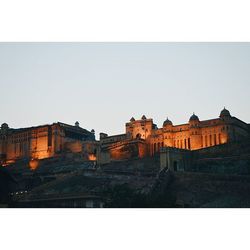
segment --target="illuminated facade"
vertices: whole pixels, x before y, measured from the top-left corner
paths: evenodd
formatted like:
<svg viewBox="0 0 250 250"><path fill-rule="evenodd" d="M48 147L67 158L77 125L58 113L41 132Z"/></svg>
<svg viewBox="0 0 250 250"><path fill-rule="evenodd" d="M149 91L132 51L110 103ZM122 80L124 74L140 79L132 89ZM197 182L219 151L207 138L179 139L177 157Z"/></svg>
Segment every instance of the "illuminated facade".
<svg viewBox="0 0 250 250"><path fill-rule="evenodd" d="M148 119L144 116L139 120L131 118L130 122L126 123L126 133L121 135L108 137L107 135L103 134L100 138L100 142L104 149L110 150L111 160L117 148L116 158L120 158L118 155L125 151L129 153L132 149L125 149L126 143L127 142L137 141L144 144L143 155L153 155L159 152L162 147L170 147L191 150L195 150L241 140L241 139L249 137L249 125L235 117L231 116L230 112L224 108L221 112L219 118L208 120L200 121L198 117L194 113L190 118L188 123L180 125L175 125L168 119L165 120L162 128L157 128L152 119ZM123 148L120 147L123 143Z"/></svg>
<svg viewBox="0 0 250 250"><path fill-rule="evenodd" d="M42 126L18 129L13 129L8 127L6 123L2 124L0 131L0 158L2 162L7 161L11 161L25 158L32 159L42 159L54 157L68 151L75 153L82 152L83 142L90 141L95 141L94 131L90 132L80 127L78 122L73 126L66 124L58 122L51 125L46 125Z"/></svg>
<svg viewBox="0 0 250 250"><path fill-rule="evenodd" d="M31 159L30 167L35 169L37 164L37 160L63 155L72 154L79 154L83 160L96 161L102 164L108 163L113 160L120 160L133 158L137 157L142 158L146 156L152 156L160 152L161 148L166 147L190 150L196 150L241 140L248 137L249 139L249 125L235 117L231 116L230 112L224 108L221 112L219 117L214 119L200 121L198 117L194 113L190 118L188 123L180 125L175 125L168 119L165 120L162 128L158 128L153 122L153 119L148 119L144 116L139 120L131 118L130 122L126 123L126 132L123 134L109 136L103 133L100 134L100 141L95 140L94 129L90 132L80 127L78 122L73 126L62 123L56 123L49 125L19 129L10 129L6 123L2 124L0 131L0 159L2 163L11 162L25 158Z"/></svg>

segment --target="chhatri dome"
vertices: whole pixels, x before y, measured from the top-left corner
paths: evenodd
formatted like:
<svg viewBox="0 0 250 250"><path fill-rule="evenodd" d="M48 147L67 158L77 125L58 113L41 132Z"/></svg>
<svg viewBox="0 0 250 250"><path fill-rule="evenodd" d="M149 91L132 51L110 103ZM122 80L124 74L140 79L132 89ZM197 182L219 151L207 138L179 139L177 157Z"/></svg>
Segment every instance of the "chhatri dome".
<svg viewBox="0 0 250 250"><path fill-rule="evenodd" d="M227 117L231 117L231 115L229 111L224 107L224 108L221 112L220 114L220 118Z"/></svg>
<svg viewBox="0 0 250 250"><path fill-rule="evenodd" d="M167 116L167 119L164 121L163 126L164 127L168 125L173 125L172 121L169 120Z"/></svg>
<svg viewBox="0 0 250 250"><path fill-rule="evenodd" d="M8 129L9 127L7 123L3 123L1 126L2 129Z"/></svg>
<svg viewBox="0 0 250 250"><path fill-rule="evenodd" d="M197 117L194 112L193 115L190 117L189 121L199 121L198 115Z"/></svg>
<svg viewBox="0 0 250 250"><path fill-rule="evenodd" d="M130 122L134 122L135 120L135 118L133 116L130 120Z"/></svg>
<svg viewBox="0 0 250 250"><path fill-rule="evenodd" d="M145 115L143 115L141 119L144 120L146 120L147 119Z"/></svg>

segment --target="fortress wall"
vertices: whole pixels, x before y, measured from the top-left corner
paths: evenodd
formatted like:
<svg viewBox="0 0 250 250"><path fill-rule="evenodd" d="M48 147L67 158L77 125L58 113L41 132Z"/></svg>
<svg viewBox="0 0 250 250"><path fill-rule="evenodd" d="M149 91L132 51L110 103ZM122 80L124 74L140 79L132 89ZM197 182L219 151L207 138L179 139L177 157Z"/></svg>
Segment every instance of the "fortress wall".
<svg viewBox="0 0 250 250"><path fill-rule="evenodd" d="M122 135L108 136L100 138L100 141L102 144L106 144L118 142L124 140L128 139L127 138L127 135L125 134L120 134Z"/></svg>

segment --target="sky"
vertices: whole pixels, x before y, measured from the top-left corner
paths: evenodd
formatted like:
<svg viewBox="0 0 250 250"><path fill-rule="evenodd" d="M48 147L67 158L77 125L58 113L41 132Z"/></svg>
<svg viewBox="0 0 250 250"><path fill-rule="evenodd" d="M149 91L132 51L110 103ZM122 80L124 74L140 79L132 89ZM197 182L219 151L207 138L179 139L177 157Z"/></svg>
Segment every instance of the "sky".
<svg viewBox="0 0 250 250"><path fill-rule="evenodd" d="M95 129L98 140L100 131L112 135L125 132L125 123L129 121L132 116L139 120L143 114L148 118L153 118L158 127L162 127L163 122L167 117L175 124L187 123L193 112L199 116L200 120L216 118L225 106L233 115L246 122L250 123L250 43L0 43L0 88L1 92L0 105L0 123L8 123L9 127L16 128L48 124L59 121L70 124L80 121L80 126L89 130Z"/></svg>

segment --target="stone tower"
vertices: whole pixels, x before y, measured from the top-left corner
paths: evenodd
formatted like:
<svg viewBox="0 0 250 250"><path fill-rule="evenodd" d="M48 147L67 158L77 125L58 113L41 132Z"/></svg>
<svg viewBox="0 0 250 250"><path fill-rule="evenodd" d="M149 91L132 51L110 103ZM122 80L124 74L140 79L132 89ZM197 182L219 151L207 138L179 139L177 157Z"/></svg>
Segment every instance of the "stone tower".
<svg viewBox="0 0 250 250"><path fill-rule="evenodd" d="M173 128L173 124L168 118L164 121L163 125L164 139L164 146L169 147L173 147L173 140L172 136Z"/></svg>
<svg viewBox="0 0 250 250"><path fill-rule="evenodd" d="M223 129L222 127L221 138L222 142L225 143L230 141L234 141L236 139L235 136L234 129L232 125L232 117L229 111L224 107L220 114L220 118L224 124Z"/></svg>
<svg viewBox="0 0 250 250"><path fill-rule="evenodd" d="M133 117L131 118L129 123L126 123L126 133L128 138L135 139L142 139L146 140L151 135L153 127L153 120L151 119L147 119L145 115L144 114L140 120L135 120Z"/></svg>
<svg viewBox="0 0 250 250"><path fill-rule="evenodd" d="M198 116L195 115L195 113L193 113L189 120L190 138L190 146L192 150L199 149L201 148L202 143L201 138L201 134L200 121L198 117Z"/></svg>
<svg viewBox="0 0 250 250"><path fill-rule="evenodd" d="M3 123L1 126L0 133L1 138L0 147L0 159L1 161L6 159L7 151L7 138L9 127L7 123Z"/></svg>

